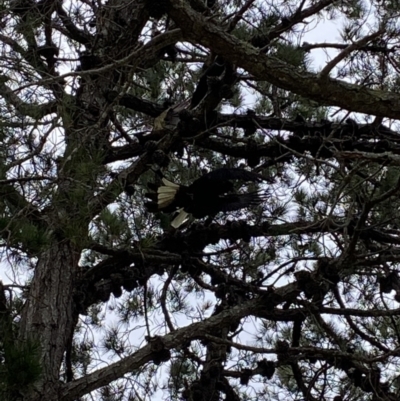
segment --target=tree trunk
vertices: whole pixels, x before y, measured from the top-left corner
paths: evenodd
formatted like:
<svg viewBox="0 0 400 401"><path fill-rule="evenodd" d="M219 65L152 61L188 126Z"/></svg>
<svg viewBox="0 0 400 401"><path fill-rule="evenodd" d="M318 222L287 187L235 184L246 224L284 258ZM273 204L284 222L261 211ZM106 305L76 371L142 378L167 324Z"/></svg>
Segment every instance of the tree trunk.
<svg viewBox="0 0 400 401"><path fill-rule="evenodd" d="M41 347L41 361L43 372L41 379L30 394L23 394L24 401L55 401L59 398L60 370L66 348L76 325L78 314L74 313L73 292L78 272L78 265L84 241L87 237L87 228L94 212L85 207L94 196L93 191L98 185L99 176L103 171L102 158L106 156L109 144L109 125L107 93L117 85L120 77L113 68L101 73L88 73L82 79L74 104L69 104L67 98L58 97L60 113L63 123L66 146L64 154L59 163L57 192L52 199L56 214L49 213L43 221L51 222L52 241L39 256L27 298L21 315L19 338L23 341L32 337L38 339ZM109 1L107 5L99 9L99 14L96 18L99 28L103 33L102 40L87 46L88 51L81 58L81 68L89 70L101 67L132 53L137 43L137 38L147 20L147 16L142 7L131 1ZM104 64L84 66L84 61L96 62L101 59ZM120 73L129 73L130 67L121 67ZM119 25L111 22L116 20L120 21ZM105 62L104 54L108 54Z"/></svg>
<svg viewBox="0 0 400 401"><path fill-rule="evenodd" d="M73 331L76 320L73 311L73 286L80 256L80 251L68 241L64 240L50 245L49 249L41 254L36 266L28 297L22 312L20 330L20 339L24 340L32 337L39 340L41 347L41 361L43 369L43 375L41 381L36 385L35 392L23 399L30 400L53 401L57 399L60 368L67 343Z"/></svg>

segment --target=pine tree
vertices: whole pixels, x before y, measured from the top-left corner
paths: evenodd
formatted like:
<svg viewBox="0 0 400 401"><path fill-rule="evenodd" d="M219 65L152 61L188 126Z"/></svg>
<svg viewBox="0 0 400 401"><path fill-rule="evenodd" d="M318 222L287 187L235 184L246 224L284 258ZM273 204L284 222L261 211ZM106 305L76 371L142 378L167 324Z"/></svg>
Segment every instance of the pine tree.
<svg viewBox="0 0 400 401"><path fill-rule="evenodd" d="M400 9L396 2L366 1L136 0L81 1L14 0L1 3L0 110L0 219L1 261L0 302L0 399L13 401L136 400L240 401L251 400L398 400L400 391L398 352L399 345L400 285L399 269L400 207L399 75L398 16ZM198 212L176 229L176 207L146 209L147 193L161 203L176 190L158 188L166 182L187 186L217 171L249 171L261 180L236 180L213 189L215 199L229 199L231 206ZM315 28L334 29L331 42L308 42L307 33ZM238 196L242 203L233 207L232 196ZM190 210L190 198L182 205Z"/></svg>

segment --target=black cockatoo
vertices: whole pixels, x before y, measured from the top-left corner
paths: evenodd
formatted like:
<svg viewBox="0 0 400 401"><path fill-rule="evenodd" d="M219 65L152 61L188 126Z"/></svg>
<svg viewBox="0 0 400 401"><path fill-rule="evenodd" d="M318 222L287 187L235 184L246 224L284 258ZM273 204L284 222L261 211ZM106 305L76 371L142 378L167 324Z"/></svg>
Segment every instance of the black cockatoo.
<svg viewBox="0 0 400 401"><path fill-rule="evenodd" d="M234 187L233 180L238 180L246 182L259 182L264 179L259 175L239 168L221 168L203 175L188 186L176 184L162 177L163 184L159 186L153 183L149 183L149 188L155 192L145 194L153 201L145 204L148 211L153 212L161 211L167 213L179 212L171 224L175 228L177 228L186 221L189 214L196 218L202 218L208 216L214 216L219 212L225 212L239 210L253 205L257 205L263 201L263 196L258 192L253 192L244 194L234 193Z"/></svg>

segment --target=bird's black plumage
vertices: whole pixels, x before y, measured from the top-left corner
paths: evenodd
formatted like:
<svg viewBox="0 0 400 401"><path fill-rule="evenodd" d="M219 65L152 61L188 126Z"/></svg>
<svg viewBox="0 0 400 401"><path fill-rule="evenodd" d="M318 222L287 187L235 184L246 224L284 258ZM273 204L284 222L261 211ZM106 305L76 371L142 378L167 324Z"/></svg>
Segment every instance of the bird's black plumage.
<svg viewBox="0 0 400 401"><path fill-rule="evenodd" d="M149 184L149 188L154 192L145 195L153 201L146 203L147 209L151 212L156 212L161 211L167 213L179 212L171 224L175 228L179 227L187 218L189 214L196 218L202 218L208 216L213 216L220 212L234 211L254 205L258 205L263 199L261 195L257 192L243 194L235 193L233 181L238 180L246 182L259 182L264 179L257 174L238 168L221 168L203 175L188 186L176 184L164 178L162 180L163 184L159 186L155 184Z"/></svg>

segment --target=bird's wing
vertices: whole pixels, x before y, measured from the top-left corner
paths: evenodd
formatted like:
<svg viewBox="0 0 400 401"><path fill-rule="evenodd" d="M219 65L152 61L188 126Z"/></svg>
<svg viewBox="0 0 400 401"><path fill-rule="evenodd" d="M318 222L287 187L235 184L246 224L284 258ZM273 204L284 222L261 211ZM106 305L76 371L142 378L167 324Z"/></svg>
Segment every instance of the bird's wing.
<svg viewBox="0 0 400 401"><path fill-rule="evenodd" d="M237 168L220 168L205 174L194 182L192 185L207 185L207 182L214 181L237 180L257 182L264 180L264 178L258 174L243 169Z"/></svg>
<svg viewBox="0 0 400 401"><path fill-rule="evenodd" d="M220 198L219 210L223 212L233 211L238 210L252 206L256 206L265 201L265 196L264 196L258 192L252 192L254 193L240 194L231 194L225 195Z"/></svg>

